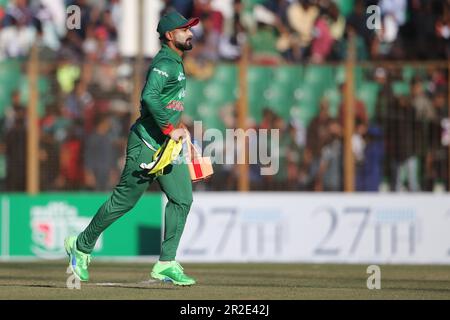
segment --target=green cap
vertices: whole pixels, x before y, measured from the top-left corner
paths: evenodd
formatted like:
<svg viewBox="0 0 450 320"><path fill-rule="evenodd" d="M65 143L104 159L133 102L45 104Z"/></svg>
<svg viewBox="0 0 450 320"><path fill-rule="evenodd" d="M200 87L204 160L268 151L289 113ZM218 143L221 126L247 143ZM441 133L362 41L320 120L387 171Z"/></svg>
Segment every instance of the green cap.
<svg viewBox="0 0 450 320"><path fill-rule="evenodd" d="M167 13L161 17L159 23L157 27L157 31L160 35L160 38L164 38L166 32L176 29L195 26L199 23L199 18L192 18L188 20L176 11L172 11Z"/></svg>

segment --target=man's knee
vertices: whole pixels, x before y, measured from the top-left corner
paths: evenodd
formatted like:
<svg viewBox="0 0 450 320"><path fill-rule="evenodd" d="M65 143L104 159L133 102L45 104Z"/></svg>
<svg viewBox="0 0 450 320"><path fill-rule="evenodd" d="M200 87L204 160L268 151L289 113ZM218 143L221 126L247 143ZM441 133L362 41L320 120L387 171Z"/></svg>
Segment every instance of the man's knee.
<svg viewBox="0 0 450 320"><path fill-rule="evenodd" d="M107 211L115 214L116 213L120 212L121 214L122 215L130 211L135 205L134 201L133 203L128 202L126 203L120 203L112 201L108 201L107 206Z"/></svg>
<svg viewBox="0 0 450 320"><path fill-rule="evenodd" d="M124 197L119 195L114 192L113 193L113 194L108 201L109 211L114 212L121 212L124 214L128 212L132 209L134 208L140 197L136 196L132 196Z"/></svg>
<svg viewBox="0 0 450 320"><path fill-rule="evenodd" d="M182 206L188 213L192 205L193 201L192 197L187 199L183 199L180 203L181 207Z"/></svg>
<svg viewBox="0 0 450 320"><path fill-rule="evenodd" d="M168 199L176 206L177 206L187 214L189 212L193 202L192 196L188 198L179 199L181 198L176 198Z"/></svg>

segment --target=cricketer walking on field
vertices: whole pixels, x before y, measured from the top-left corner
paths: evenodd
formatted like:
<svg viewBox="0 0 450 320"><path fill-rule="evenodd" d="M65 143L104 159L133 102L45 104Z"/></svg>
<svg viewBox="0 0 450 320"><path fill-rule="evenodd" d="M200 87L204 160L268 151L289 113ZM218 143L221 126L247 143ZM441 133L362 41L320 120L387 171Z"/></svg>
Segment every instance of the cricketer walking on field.
<svg viewBox="0 0 450 320"><path fill-rule="evenodd" d="M192 49L192 33L190 28L199 22L198 17L188 20L175 11L161 17L157 30L162 41L162 48L155 57L147 73L146 82L141 95L141 116L131 128L128 139L126 161L120 180L109 198L99 209L85 230L77 236L72 236L65 239L65 248L70 260L70 266L75 275L83 282L89 279L88 266L91 259L91 253L100 234L115 221L131 210L151 183L156 179L168 199L165 211L165 221L164 236L159 260L153 267L150 277L164 281L169 281L177 285L193 285L196 281L185 274L182 267L175 259L178 246L192 202L192 183L186 163L174 164L165 167L162 175L149 175L147 170L141 168L139 164L151 162L153 155L168 138L178 141L186 137L185 129L177 127L181 118L186 82L182 59L183 52Z"/></svg>

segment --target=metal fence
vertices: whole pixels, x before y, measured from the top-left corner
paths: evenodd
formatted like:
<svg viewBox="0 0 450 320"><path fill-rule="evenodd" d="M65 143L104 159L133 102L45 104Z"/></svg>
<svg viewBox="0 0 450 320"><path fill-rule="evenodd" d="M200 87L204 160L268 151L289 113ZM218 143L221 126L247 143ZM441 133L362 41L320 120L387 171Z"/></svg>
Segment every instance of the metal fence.
<svg viewBox="0 0 450 320"><path fill-rule="evenodd" d="M449 97L449 68L447 62L405 63L374 63L361 64L293 65L265 66L261 65L221 64L215 66L208 78L188 77L184 122L192 130L193 120L201 120L206 128L217 128L223 131L229 128L279 129L279 170L273 175L260 175L261 164L253 164L240 171L236 165L215 165L215 175L209 182L195 184L196 190L241 190L242 179L248 180L248 190L347 191L436 191L449 190L449 124L448 119ZM41 61L38 54L26 61L12 60L0 62L0 182L2 192L79 190L110 191L118 181L124 163L127 134L130 126L138 115L139 92L142 87L146 70L133 61L122 60L112 64L75 63L69 60ZM348 100L353 106L351 126L345 123ZM245 125L236 118L246 108ZM36 118L30 112L30 108L37 110ZM352 154L346 155L346 145ZM34 149L30 141L37 141Z"/></svg>

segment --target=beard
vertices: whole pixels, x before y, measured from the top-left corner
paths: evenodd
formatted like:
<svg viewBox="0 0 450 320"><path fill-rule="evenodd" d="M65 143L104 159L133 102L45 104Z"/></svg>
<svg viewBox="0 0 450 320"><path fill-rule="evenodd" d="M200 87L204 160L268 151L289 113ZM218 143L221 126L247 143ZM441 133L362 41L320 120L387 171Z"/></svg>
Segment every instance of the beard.
<svg viewBox="0 0 450 320"><path fill-rule="evenodd" d="M188 51L192 49L193 47L191 40L193 39L189 38L184 41L184 42L176 40L174 42L175 47L180 50L183 51Z"/></svg>

